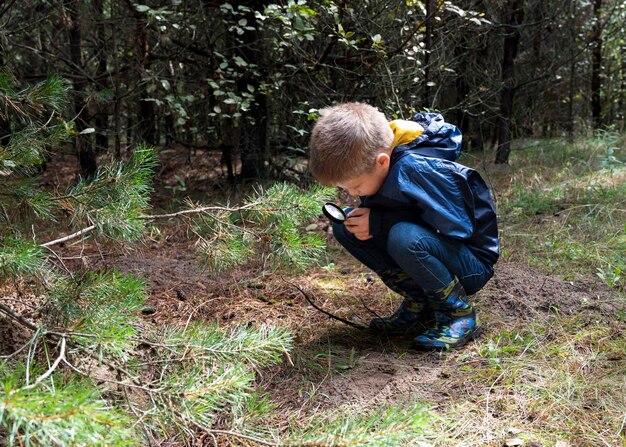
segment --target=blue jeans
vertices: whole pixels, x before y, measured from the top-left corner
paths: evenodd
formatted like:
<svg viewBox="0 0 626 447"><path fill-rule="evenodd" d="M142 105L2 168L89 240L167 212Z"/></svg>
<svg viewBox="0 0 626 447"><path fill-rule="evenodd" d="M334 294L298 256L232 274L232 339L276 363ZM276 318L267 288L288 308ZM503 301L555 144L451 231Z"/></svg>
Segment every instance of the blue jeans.
<svg viewBox="0 0 626 447"><path fill-rule="evenodd" d="M338 242L348 250L353 256L380 276L384 283L397 293L417 299L423 298L424 293L434 292L446 287L457 277L468 295L474 294L483 287L493 275L493 269L479 260L463 242L443 236L426 227L407 222L399 222L392 227L387 237L374 237L365 241L358 240L352 233L348 232L343 224L333 224L333 233ZM398 282L392 278L398 278L398 272L402 272L411 280Z"/></svg>

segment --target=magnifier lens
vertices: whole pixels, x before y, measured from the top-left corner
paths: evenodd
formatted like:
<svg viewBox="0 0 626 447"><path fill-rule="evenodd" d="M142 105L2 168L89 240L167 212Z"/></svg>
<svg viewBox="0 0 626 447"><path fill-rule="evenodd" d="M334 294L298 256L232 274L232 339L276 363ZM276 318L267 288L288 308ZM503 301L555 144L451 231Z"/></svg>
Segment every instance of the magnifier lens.
<svg viewBox="0 0 626 447"><path fill-rule="evenodd" d="M343 210L338 206L334 204L329 202L323 206L323 213L332 221L336 223L343 223L347 218Z"/></svg>

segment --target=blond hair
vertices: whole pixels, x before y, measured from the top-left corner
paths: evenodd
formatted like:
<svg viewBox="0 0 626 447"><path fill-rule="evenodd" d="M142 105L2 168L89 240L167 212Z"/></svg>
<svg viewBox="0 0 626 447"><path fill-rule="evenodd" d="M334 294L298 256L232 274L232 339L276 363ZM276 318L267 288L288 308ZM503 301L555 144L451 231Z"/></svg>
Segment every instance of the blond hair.
<svg viewBox="0 0 626 447"><path fill-rule="evenodd" d="M377 155L382 152L390 153L393 141L393 132L384 114L374 107L367 104L354 102L341 104L323 109L320 113L320 117L313 129L310 144L310 150L309 169L317 180L326 185L334 185L372 171L374 168Z"/></svg>

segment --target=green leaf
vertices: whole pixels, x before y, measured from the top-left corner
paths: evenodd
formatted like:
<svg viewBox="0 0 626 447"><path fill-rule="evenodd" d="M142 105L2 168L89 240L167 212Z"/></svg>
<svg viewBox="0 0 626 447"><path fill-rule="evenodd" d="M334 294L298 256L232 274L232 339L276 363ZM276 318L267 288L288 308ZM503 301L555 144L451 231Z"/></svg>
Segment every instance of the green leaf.
<svg viewBox="0 0 626 447"><path fill-rule="evenodd" d="M239 56L235 56L233 59L236 65L241 66L239 67L244 67L248 66L248 64L244 59Z"/></svg>

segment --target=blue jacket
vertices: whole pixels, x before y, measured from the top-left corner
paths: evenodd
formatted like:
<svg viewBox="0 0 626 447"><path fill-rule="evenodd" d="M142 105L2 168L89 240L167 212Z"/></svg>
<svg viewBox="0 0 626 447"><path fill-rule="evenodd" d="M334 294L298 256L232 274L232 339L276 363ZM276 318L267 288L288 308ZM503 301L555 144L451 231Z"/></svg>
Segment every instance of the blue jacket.
<svg viewBox="0 0 626 447"><path fill-rule="evenodd" d="M477 171L454 162L460 153L461 143L461 133L456 127L445 122L440 114L420 113L411 118L424 127L424 132L411 142L395 147L392 152L389 172L380 190L374 195L361 198L361 206L370 208L370 234L375 235L386 235L394 224L401 221L408 221L423 224L445 236L460 240L485 264L493 266L499 258L499 243L495 208L488 187Z"/></svg>

